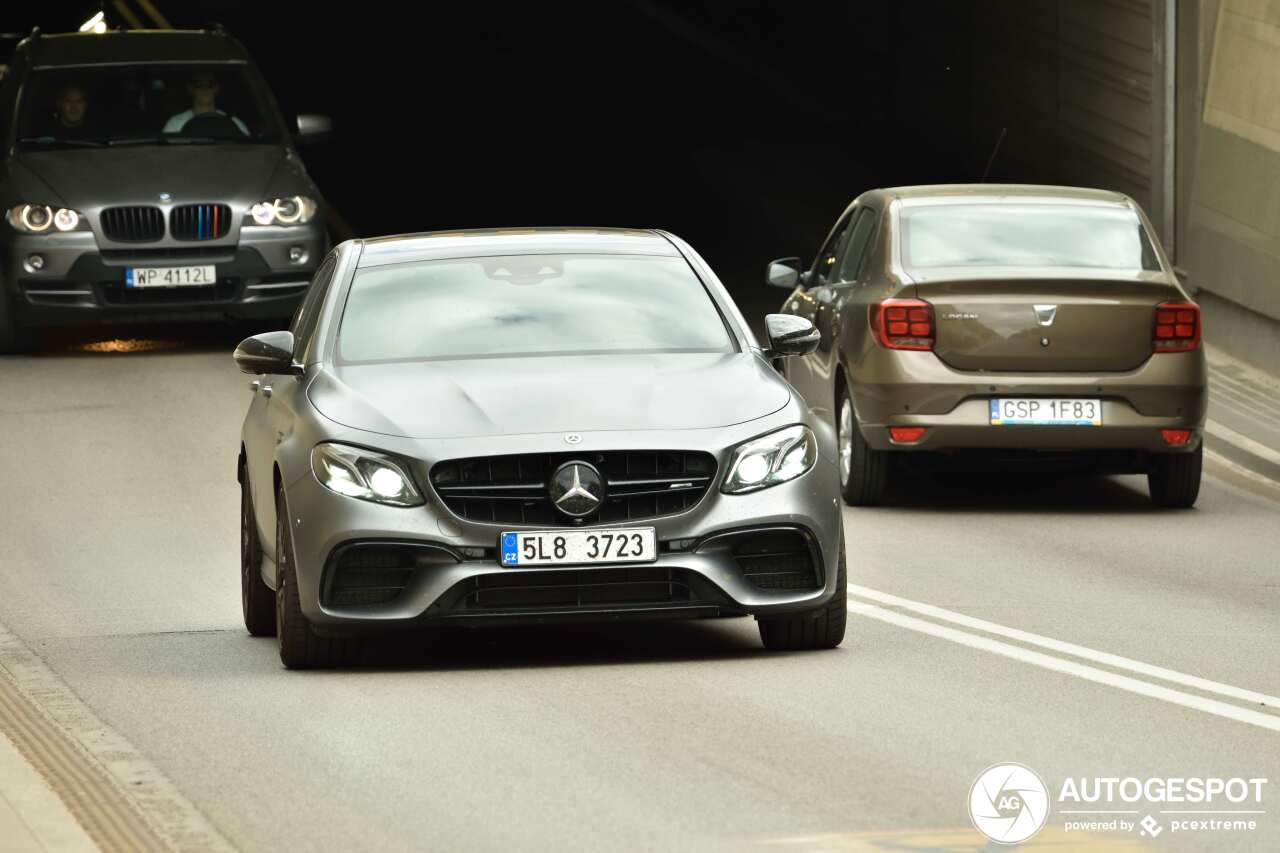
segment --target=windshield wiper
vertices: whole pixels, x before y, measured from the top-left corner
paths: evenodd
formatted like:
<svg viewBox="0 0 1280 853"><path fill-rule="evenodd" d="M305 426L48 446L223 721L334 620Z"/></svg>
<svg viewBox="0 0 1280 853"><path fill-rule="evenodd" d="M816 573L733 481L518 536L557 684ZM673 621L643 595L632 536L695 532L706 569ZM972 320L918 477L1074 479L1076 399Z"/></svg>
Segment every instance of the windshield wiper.
<svg viewBox="0 0 1280 853"><path fill-rule="evenodd" d="M18 140L20 144L47 146L62 145L74 147L103 147L104 143L100 141L84 139L63 139L50 136L40 136L38 137L23 137Z"/></svg>

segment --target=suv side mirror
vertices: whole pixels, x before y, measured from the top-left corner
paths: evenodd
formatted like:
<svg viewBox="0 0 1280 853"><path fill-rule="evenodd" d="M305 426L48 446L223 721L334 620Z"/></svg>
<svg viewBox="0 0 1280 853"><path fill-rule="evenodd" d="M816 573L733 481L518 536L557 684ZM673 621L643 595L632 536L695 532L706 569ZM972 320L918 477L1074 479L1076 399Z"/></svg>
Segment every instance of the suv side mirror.
<svg viewBox="0 0 1280 853"><path fill-rule="evenodd" d="M320 143L329 141L333 132L333 121L329 116L317 114L299 114L296 118L297 129L296 138L300 143Z"/></svg>
<svg viewBox="0 0 1280 853"><path fill-rule="evenodd" d="M290 375L301 375L301 368L293 363L294 335L288 331L274 331L264 333L247 338L238 345L233 356L237 365L242 372L250 374Z"/></svg>
<svg viewBox="0 0 1280 853"><path fill-rule="evenodd" d="M802 263L799 257L789 257L772 261L768 266L766 279L769 285L790 290L795 288L800 282L802 274Z"/></svg>
<svg viewBox="0 0 1280 853"><path fill-rule="evenodd" d="M821 334L811 321L795 315L779 314L770 314L765 316L765 324L769 348L768 356L775 357L806 355L815 351L820 343Z"/></svg>

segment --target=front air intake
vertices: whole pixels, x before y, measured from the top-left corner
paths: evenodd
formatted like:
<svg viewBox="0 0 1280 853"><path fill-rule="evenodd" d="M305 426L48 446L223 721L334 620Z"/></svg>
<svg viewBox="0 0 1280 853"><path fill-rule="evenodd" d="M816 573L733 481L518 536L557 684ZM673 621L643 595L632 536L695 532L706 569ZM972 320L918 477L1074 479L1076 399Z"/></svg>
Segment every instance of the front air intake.
<svg viewBox="0 0 1280 853"><path fill-rule="evenodd" d="M431 483L451 512L473 522L544 525L566 524L572 520L555 511L548 492L549 481L557 466L577 459L595 465L605 480L606 498L598 511L580 521L585 524L639 521L677 514L695 507L707 492L715 476L716 461L710 454L694 451L607 451L573 453L512 455L449 460L438 463L431 470Z"/></svg>

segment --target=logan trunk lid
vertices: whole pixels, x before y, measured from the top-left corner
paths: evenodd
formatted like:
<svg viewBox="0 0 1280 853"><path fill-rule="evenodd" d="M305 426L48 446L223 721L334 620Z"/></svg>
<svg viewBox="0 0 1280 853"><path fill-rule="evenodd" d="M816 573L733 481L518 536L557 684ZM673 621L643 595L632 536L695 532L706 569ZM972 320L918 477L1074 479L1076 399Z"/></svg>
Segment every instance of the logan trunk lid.
<svg viewBox="0 0 1280 853"><path fill-rule="evenodd" d="M1152 355L1152 338L1155 307L1162 302L1186 298L1178 289L1165 281L1162 273L1143 273L1127 278L1109 278L1071 270L1060 275L1018 274L1011 271L966 269L951 277L935 270L926 281L917 280L917 296L933 304L936 326L935 354L947 364L959 370L1031 372L1122 372L1137 368Z"/></svg>

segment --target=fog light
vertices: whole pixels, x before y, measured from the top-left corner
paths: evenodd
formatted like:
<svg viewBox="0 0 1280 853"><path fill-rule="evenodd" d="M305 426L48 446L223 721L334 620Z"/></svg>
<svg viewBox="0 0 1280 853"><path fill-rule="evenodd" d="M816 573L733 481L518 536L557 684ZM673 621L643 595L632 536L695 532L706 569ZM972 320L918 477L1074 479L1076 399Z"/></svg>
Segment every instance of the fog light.
<svg viewBox="0 0 1280 853"><path fill-rule="evenodd" d="M924 436L926 432L926 427L889 427L890 440L895 444L914 444L919 442Z"/></svg>
<svg viewBox="0 0 1280 853"><path fill-rule="evenodd" d="M25 260L25 266L28 272L40 272L45 266L45 260L43 256L39 254L30 254Z"/></svg>
<svg viewBox="0 0 1280 853"><path fill-rule="evenodd" d="M302 246L291 246L289 249L289 258L290 262L297 264L305 263L307 259L307 254L305 250Z"/></svg>
<svg viewBox="0 0 1280 853"><path fill-rule="evenodd" d="M1162 430L1161 433L1163 439L1167 445L1175 447L1184 447L1189 443L1192 434L1192 430Z"/></svg>

